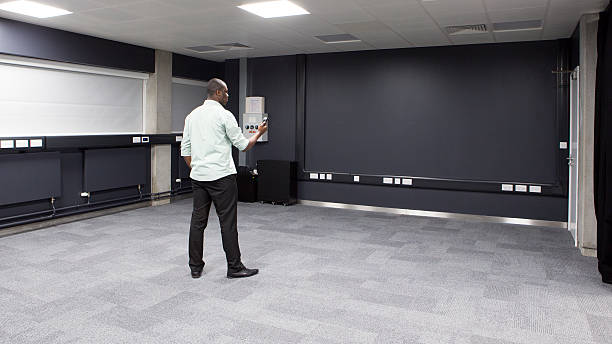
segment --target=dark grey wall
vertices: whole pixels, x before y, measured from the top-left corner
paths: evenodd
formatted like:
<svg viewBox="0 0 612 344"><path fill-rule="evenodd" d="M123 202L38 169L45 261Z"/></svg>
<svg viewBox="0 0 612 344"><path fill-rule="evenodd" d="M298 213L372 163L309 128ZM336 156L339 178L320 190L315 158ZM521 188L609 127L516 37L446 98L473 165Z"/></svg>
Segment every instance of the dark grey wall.
<svg viewBox="0 0 612 344"><path fill-rule="evenodd" d="M394 175L507 182L557 183L558 134L554 127L555 121L556 77L550 72L556 68L557 43L553 41L543 42L375 51L350 53L308 55L306 69L306 146L305 165L306 170L342 172L354 174Z"/></svg>
<svg viewBox="0 0 612 344"><path fill-rule="evenodd" d="M224 67L224 80L228 86L230 96L226 107L235 117L237 122L240 123L239 114L239 60L233 59L225 62ZM236 167L239 163L239 151L234 146L232 150L232 154Z"/></svg>
<svg viewBox="0 0 612 344"><path fill-rule="evenodd" d="M0 53L42 59L128 70L151 72L155 72L155 54L153 49L146 48L118 42L51 28L0 18Z"/></svg>
<svg viewBox="0 0 612 344"><path fill-rule="evenodd" d="M96 210L99 206L87 206L88 201L87 197L81 197L80 193L86 190L85 179L86 173L84 169L85 155L93 153L95 155L104 150L107 156L111 156L115 153L121 154L125 148L99 150L95 149L71 149L65 148L43 153L17 153L0 155L3 160L7 159L18 160L21 167L26 166L35 167L37 163L37 157L32 155L40 154L56 157L59 170L56 175L61 179L50 181L46 188L60 189L59 195L56 195L55 207L66 213L87 209ZM18 190L10 193L12 199L0 206L0 227L21 219L10 220L6 219L15 216L24 216L36 212L51 210L50 197L55 195L49 195L43 199L38 195ZM90 202L115 201L118 205L125 198L137 198L139 194L138 188L134 186L126 187L121 174L105 174L103 170L97 175L97 181L106 185L106 190L92 192ZM127 170L131 170L130 174L139 174L144 182L141 192L147 195L150 191L150 147L133 148L142 164L123 166ZM39 184L36 180L27 180L28 176L26 173L24 178L18 178L19 184L26 188L32 188ZM0 172L0 179L15 178L8 169L2 168ZM51 177L44 170L41 181L47 180ZM113 160L106 160L112 164Z"/></svg>
<svg viewBox="0 0 612 344"><path fill-rule="evenodd" d="M379 186L329 183L321 183L304 181L298 184L298 198L301 199L396 208L495 216L510 217L556 221L566 221L566 208L567 198L529 196L518 194L503 194L459 191L423 189L399 188L384 186Z"/></svg>
<svg viewBox="0 0 612 344"><path fill-rule="evenodd" d="M172 75L175 77L207 81L212 78L224 78L224 63L205 60L179 54L173 53L172 58Z"/></svg>
<svg viewBox="0 0 612 344"><path fill-rule="evenodd" d="M258 143L256 148L247 152L247 164L254 169L257 160L295 160L296 120L296 56L283 56L281 57L257 58L248 60L247 68L248 72L248 81L247 96L265 96L265 105L266 111L269 115L269 132L268 136L269 142L265 143Z"/></svg>
<svg viewBox="0 0 612 344"><path fill-rule="evenodd" d="M257 145L249 157L249 166L261 159L297 159L295 126L306 126L305 157L306 167L319 171L406 175L418 173L422 177L447 177L471 179L511 178L529 182L560 183L563 176L559 171L562 154L558 149L563 121L568 121L563 98L567 92L550 71L560 68L561 42L538 42L306 55L306 74L305 119L303 123L295 122L296 56L249 59L249 95L266 96L266 109L270 116L270 143ZM566 198L528 195L407 188L300 181L297 197L304 199L378 206L564 221L567 213Z"/></svg>

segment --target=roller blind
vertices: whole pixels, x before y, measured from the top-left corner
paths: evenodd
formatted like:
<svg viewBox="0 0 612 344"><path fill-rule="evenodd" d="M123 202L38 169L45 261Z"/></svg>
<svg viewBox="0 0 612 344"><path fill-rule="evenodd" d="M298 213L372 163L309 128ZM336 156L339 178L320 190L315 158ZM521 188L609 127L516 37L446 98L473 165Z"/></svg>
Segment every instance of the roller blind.
<svg viewBox="0 0 612 344"><path fill-rule="evenodd" d="M36 136L137 133L143 132L143 79L40 67L0 63L0 136Z"/></svg>

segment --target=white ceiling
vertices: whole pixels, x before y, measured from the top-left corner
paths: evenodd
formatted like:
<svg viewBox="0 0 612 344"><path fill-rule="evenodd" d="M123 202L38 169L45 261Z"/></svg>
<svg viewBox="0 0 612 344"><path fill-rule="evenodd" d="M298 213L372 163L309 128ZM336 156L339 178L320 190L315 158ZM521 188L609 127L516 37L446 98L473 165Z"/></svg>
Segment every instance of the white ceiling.
<svg viewBox="0 0 612 344"><path fill-rule="evenodd" d="M148 47L170 51L216 61L232 58L359 50L538 40L566 38L571 35L582 14L601 12L610 0L292 0L309 11L311 15L264 19L240 9L235 6L259 0L36 0L43 3L63 8L75 13L66 16L38 19L0 11L2 17ZM526 20L543 20L543 29L511 32L492 32L491 23ZM248 45L254 49L197 54L184 49L190 46L222 44L236 42ZM489 29L486 33L457 36L449 36L443 27L467 24L487 24ZM325 44L312 36L319 35L340 34L349 33L359 38L362 42L339 44Z"/></svg>

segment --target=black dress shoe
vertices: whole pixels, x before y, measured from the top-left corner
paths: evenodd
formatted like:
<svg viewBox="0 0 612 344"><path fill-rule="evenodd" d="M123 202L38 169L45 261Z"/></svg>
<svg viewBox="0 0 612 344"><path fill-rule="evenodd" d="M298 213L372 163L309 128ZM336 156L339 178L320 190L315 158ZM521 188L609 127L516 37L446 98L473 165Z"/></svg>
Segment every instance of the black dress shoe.
<svg viewBox="0 0 612 344"><path fill-rule="evenodd" d="M200 278L202 274L202 270L198 270L200 271L191 271L191 277L195 279Z"/></svg>
<svg viewBox="0 0 612 344"><path fill-rule="evenodd" d="M238 271L234 272L232 272L228 271L227 276L227 278L243 278L252 276L257 274L260 271L257 269L249 269L245 267L242 267L244 268Z"/></svg>

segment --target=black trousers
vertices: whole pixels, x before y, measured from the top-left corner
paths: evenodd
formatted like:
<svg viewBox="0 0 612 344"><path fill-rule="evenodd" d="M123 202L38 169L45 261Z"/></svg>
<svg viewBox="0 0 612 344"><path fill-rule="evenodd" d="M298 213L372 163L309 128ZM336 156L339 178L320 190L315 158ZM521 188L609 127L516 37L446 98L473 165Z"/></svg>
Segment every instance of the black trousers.
<svg viewBox="0 0 612 344"><path fill-rule="evenodd" d="M211 202L213 202L220 222L223 246L226 256L228 271L235 272L242 269L241 257L238 240L237 223L237 207L238 193L236 181L236 175L230 175L217 180L201 182L192 179L193 193L193 211L191 219L189 238L189 265L192 271L202 270L204 266L203 253L204 231L207 226Z"/></svg>

